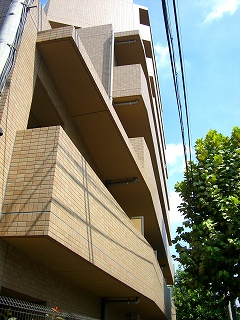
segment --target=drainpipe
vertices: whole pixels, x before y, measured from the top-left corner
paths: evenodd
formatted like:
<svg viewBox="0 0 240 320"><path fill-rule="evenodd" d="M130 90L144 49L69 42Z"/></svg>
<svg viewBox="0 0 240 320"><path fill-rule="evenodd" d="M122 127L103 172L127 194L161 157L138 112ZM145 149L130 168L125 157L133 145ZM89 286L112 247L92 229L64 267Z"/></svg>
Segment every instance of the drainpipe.
<svg viewBox="0 0 240 320"><path fill-rule="evenodd" d="M8 77L12 69L14 62L14 58L20 42L26 19L29 6L33 0L13 0L11 2L1 29L0 32L0 53L1 51L0 60L0 96L2 91Z"/></svg>
<svg viewBox="0 0 240 320"><path fill-rule="evenodd" d="M112 304L138 304L140 302L140 298L138 297L137 297L133 299L127 298L129 299L120 299L106 298L102 298L101 305L101 320L108 320L107 315L107 304L111 303Z"/></svg>
<svg viewBox="0 0 240 320"><path fill-rule="evenodd" d="M112 28L111 35L111 49L110 66L110 73L109 90L109 97L111 102L112 102L113 90L113 76L114 60L114 31Z"/></svg>

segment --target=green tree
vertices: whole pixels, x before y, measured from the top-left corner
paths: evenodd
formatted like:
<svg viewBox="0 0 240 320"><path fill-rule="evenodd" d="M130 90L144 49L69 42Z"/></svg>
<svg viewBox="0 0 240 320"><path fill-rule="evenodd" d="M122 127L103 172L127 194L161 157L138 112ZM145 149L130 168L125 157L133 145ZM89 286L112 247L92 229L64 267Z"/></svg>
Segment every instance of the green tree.
<svg viewBox="0 0 240 320"><path fill-rule="evenodd" d="M223 298L215 293L212 292L201 287L199 287L192 289L189 288L188 284L190 277L188 273L182 269L177 271L175 277L175 283L173 289L173 293L174 301L176 309L177 320L192 320L190 319L199 320L224 320L228 319L228 316L226 304L223 303Z"/></svg>
<svg viewBox="0 0 240 320"><path fill-rule="evenodd" d="M184 217L183 226L177 229L177 235L173 242L176 243L176 250L180 256L175 257L182 265L191 278L190 284L196 287L200 286L204 286L206 290L217 293L223 297L226 301L231 300L232 301L240 297L240 128L234 127L230 137L221 134L214 130L210 130L204 139L198 139L195 145L196 161L188 164L188 172L185 172L183 181L176 184L175 189L180 195L182 201L179 208Z"/></svg>

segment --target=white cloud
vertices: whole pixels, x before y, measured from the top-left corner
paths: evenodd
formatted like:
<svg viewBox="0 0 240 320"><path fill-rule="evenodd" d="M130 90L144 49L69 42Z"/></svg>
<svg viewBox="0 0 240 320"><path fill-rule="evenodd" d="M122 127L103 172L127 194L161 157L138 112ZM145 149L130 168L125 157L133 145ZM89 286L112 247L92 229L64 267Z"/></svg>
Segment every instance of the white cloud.
<svg viewBox="0 0 240 320"><path fill-rule="evenodd" d="M183 221L183 217L180 212L179 212L177 207L179 206L181 202L181 198L180 198L179 194L173 191L170 191L169 193L170 211L169 213L170 219L171 224L176 223L184 222Z"/></svg>
<svg viewBox="0 0 240 320"><path fill-rule="evenodd" d="M157 67L160 73L167 78L172 77L172 72L170 59L168 45L164 46L160 45L162 44L158 44L153 48L155 48L155 52L156 60ZM176 61L176 70L177 74L181 75L181 71L180 62ZM184 61L184 66L187 67L191 66L191 64L189 61L185 60Z"/></svg>
<svg viewBox="0 0 240 320"><path fill-rule="evenodd" d="M168 46L163 46L159 44L158 43L155 47L156 60L157 66L157 67L161 69L168 68L170 67L170 63L169 54Z"/></svg>
<svg viewBox="0 0 240 320"><path fill-rule="evenodd" d="M167 144L166 147L166 158L167 162L169 165L173 165L177 163L180 157L181 158L182 158L184 153L183 152L183 145L181 144Z"/></svg>
<svg viewBox="0 0 240 320"><path fill-rule="evenodd" d="M166 149L166 160L167 162L169 175L173 175L175 173L183 173L184 171L185 164L184 159L183 145L181 144L167 144Z"/></svg>
<svg viewBox="0 0 240 320"><path fill-rule="evenodd" d="M209 0L207 3L210 11L206 16L204 22L204 23L208 23L213 21L216 20L220 20L223 16L224 14L228 14L233 15L240 6L240 0Z"/></svg>

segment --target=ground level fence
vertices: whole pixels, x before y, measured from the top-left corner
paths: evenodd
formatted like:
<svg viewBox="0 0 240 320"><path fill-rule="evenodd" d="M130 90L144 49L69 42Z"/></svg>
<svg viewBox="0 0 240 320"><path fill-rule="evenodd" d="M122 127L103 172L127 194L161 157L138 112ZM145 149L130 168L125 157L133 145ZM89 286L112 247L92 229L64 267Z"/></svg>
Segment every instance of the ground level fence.
<svg viewBox="0 0 240 320"><path fill-rule="evenodd" d="M57 308L53 308L33 303L7 297L3 296L0 296L0 320L100 320L95 318L89 317L82 315L68 312L60 310Z"/></svg>

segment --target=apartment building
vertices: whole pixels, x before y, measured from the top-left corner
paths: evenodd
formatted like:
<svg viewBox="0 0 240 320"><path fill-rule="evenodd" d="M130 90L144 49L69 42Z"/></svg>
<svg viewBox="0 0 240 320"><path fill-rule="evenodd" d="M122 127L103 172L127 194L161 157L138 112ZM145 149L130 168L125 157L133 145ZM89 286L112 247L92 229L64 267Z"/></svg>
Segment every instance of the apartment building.
<svg viewBox="0 0 240 320"><path fill-rule="evenodd" d="M9 300L23 313L38 305L43 308L38 317L47 318L74 319L137 319L147 320L174 319L169 286L173 284L173 270L169 249L171 242L168 214L169 207L166 182L167 178L161 100L154 53L148 9L136 4L131 0L49 0L43 10L40 1L0 0L0 44L6 48L0 51L1 81L0 114L0 194L1 210L0 233L0 277L1 297L6 297L4 311ZM15 43L7 43L5 31L11 29ZM6 60L3 53L5 49L9 52ZM13 313L17 320L20 313Z"/></svg>

